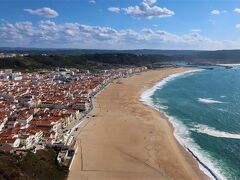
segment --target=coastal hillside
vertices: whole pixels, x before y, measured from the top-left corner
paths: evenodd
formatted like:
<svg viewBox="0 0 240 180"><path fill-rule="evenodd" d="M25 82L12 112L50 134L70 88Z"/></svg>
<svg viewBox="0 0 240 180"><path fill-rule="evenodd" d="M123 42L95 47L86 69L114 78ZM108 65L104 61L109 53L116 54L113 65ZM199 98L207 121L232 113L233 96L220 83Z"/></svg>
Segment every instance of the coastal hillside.
<svg viewBox="0 0 240 180"><path fill-rule="evenodd" d="M55 151L51 149L46 149L48 150L40 150L35 154L29 152L24 156L21 157L6 153L0 151L0 179L17 180L36 179L40 180L44 180L49 179L50 176L52 180L53 179L58 180L62 180L66 179L68 171L66 168L57 166L56 163L56 155Z"/></svg>
<svg viewBox="0 0 240 180"><path fill-rule="evenodd" d="M50 68L54 68L59 67L66 68L71 67L92 70L106 69L125 66L129 65L138 66L145 65L160 62L172 61L175 59L169 56L159 55L141 55L141 56L133 54L87 54L85 55L81 55L77 56L71 55L32 55L12 57L8 57L0 58L0 68L2 69L6 68L19 69L29 69Z"/></svg>
<svg viewBox="0 0 240 180"><path fill-rule="evenodd" d="M219 64L240 63L240 50L229 50L207 51L179 50L86 50L50 49L24 49L0 48L0 54L3 53L2 58L0 55L0 68L27 69L31 70L32 69L47 68L49 69L59 67L74 67L84 69L94 70L98 70L118 67L130 65L137 66L147 65L151 65L157 63L161 63L182 62L190 64Z"/></svg>

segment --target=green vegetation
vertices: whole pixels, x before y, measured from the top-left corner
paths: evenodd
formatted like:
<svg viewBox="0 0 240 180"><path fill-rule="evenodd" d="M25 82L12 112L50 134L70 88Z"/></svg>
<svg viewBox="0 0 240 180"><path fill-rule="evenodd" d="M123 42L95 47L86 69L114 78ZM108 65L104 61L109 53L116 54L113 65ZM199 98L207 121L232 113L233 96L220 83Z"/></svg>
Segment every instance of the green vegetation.
<svg viewBox="0 0 240 180"><path fill-rule="evenodd" d="M19 158L12 155L6 153L0 152L0 179L7 180L27 179L31 179L31 177L21 169L18 165L20 159Z"/></svg>
<svg viewBox="0 0 240 180"><path fill-rule="evenodd" d="M40 150L35 154L29 152L23 157L16 156L11 154L0 152L0 179L19 180L28 179L49 180L47 179L56 180L63 180L67 178L68 170L66 167L61 167L56 164L56 152L52 149L49 149L45 150Z"/></svg>
<svg viewBox="0 0 240 180"><path fill-rule="evenodd" d="M134 66L150 64L152 63L172 60L172 58L167 56L157 55L146 55L124 54L89 54L87 55L70 56L60 55L51 55L47 56L37 55L31 55L24 57L6 58L0 59L0 68L2 69L6 68L30 70L39 69L45 69L45 68L49 69L59 67L71 67L84 69L95 70L113 68L118 67L122 67L128 65L136 65Z"/></svg>
<svg viewBox="0 0 240 180"><path fill-rule="evenodd" d="M240 50L233 50L211 51L185 51L177 50L179 51L169 50L128 50L123 51L105 50L68 50L54 49L50 50L46 49L38 50L31 50L25 49L27 50L5 50L2 52L29 53L30 55L24 57L6 58L0 58L0 69L9 68L20 70L24 70L32 71L38 69L54 69L58 67L61 68L71 68L71 67L83 69L87 69L91 71L96 71L104 69L124 67L130 65L135 66L150 65L156 63L162 63L176 61L183 61L187 63L194 64L206 64L229 63L240 63ZM42 55L39 53L45 53L49 55Z"/></svg>

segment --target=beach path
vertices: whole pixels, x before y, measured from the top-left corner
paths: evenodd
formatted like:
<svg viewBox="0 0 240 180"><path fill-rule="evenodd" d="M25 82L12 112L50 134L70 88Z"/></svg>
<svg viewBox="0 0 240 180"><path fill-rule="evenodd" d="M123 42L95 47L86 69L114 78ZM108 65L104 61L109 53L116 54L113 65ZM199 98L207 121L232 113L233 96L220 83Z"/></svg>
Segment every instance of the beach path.
<svg viewBox="0 0 240 180"><path fill-rule="evenodd" d="M119 179L128 180L177 179L205 179L207 178L199 169L197 164L187 152L178 144L173 135L172 128L168 121L158 112L144 105L139 101L139 97L143 91L151 87L159 80L171 74L186 71L186 68L168 68L170 69L154 70L148 71L131 77L122 79L113 83L98 95L94 100L95 108L91 113L90 117L82 128L79 128L77 139L78 147L74 160L72 164L68 179L71 180L112 180Z"/></svg>

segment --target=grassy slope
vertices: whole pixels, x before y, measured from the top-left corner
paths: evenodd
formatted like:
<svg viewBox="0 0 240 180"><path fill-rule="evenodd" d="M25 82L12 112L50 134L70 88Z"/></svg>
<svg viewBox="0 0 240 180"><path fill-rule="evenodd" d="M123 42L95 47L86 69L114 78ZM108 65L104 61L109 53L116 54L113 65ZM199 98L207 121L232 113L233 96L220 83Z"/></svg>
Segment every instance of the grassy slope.
<svg viewBox="0 0 240 180"><path fill-rule="evenodd" d="M64 167L60 167L56 165L56 154L54 150L50 149L46 150L41 150L34 154L30 152L28 152L26 156L23 158L19 158L13 155L8 154L0 152L0 179L19 180L26 179L30 179L49 180L47 179L56 180L61 180L66 179L68 173L68 169Z"/></svg>

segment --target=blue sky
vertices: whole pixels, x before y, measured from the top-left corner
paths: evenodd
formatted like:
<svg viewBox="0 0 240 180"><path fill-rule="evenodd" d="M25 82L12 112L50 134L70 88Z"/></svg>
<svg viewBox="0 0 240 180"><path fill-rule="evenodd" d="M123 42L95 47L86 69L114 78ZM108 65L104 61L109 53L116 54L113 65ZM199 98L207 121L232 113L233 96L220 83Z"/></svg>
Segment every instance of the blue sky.
<svg viewBox="0 0 240 180"><path fill-rule="evenodd" d="M240 47L240 0L47 0L0 0L0 46L21 47L35 47L74 48L120 49L136 49L140 48L155 49L239 49Z"/></svg>

